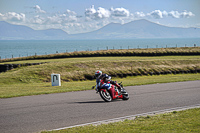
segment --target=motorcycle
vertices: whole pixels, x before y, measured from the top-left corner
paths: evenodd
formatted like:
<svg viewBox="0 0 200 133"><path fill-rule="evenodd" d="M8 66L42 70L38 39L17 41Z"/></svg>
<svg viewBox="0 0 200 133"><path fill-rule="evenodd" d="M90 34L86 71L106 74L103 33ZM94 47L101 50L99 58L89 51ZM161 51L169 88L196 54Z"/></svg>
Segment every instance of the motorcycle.
<svg viewBox="0 0 200 133"><path fill-rule="evenodd" d="M120 88L119 88L112 84L110 89L113 89L114 91L114 96L112 96L111 91L107 90L108 89L103 88L96 90L96 93L99 93L102 99L106 102L110 102L115 99L129 100L127 99L129 99L129 95L125 89L123 87L122 82L117 85L120 85ZM91 87L94 89L95 87L96 86Z"/></svg>

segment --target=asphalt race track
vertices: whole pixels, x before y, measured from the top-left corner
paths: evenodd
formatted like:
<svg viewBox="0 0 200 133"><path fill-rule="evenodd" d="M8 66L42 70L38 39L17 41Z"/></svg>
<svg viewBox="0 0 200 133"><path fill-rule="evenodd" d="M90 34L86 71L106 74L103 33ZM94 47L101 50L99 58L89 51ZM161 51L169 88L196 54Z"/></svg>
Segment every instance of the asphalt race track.
<svg viewBox="0 0 200 133"><path fill-rule="evenodd" d="M160 84L147 85L139 86L135 86L125 87L130 95L130 99L127 101L120 100L116 100L110 103L106 103L100 98L99 94L96 94L94 90L76 92L53 94L45 95L29 96L13 98L4 99L0 99L0 133L19 133L38 132L42 130L48 130L71 126L81 124L98 121L121 117L149 112L166 109L200 104L200 81L189 81L187 82L183 82Z"/></svg>

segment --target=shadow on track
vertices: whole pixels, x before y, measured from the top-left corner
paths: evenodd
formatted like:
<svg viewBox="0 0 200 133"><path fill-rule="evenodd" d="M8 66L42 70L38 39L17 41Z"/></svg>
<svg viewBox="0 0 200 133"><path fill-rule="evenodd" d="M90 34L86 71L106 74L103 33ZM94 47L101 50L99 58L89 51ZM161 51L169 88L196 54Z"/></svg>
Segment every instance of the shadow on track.
<svg viewBox="0 0 200 133"><path fill-rule="evenodd" d="M107 103L118 102L122 100L114 99L116 100L114 100L111 102L99 101L91 101L79 102L73 102L76 103L80 104L91 103Z"/></svg>
<svg viewBox="0 0 200 133"><path fill-rule="evenodd" d="M74 102L77 103L81 104L88 103L106 103L103 101L87 101L85 102Z"/></svg>

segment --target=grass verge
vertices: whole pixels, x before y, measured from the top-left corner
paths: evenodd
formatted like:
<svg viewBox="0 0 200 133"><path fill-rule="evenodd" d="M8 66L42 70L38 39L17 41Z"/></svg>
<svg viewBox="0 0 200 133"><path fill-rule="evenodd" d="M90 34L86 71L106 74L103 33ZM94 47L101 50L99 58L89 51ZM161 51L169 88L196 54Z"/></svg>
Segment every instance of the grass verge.
<svg viewBox="0 0 200 133"><path fill-rule="evenodd" d="M83 81L65 82L61 82L62 86L56 86L52 87L50 82L42 82L38 83L34 82L30 83L14 83L0 84L0 98L6 98L24 96L37 95L44 94L57 93L75 91L90 90L93 85L95 85L95 80L91 80L93 81ZM187 81L196 80L200 80L200 74L198 73L196 74L175 74L177 75L172 74L155 76L135 76L124 78L113 78L113 80L120 82L122 81L125 87L126 86L143 85L148 84L163 83L174 82Z"/></svg>
<svg viewBox="0 0 200 133"><path fill-rule="evenodd" d="M31 66L24 66L13 69L6 72L0 73L0 98L16 97L21 96L35 95L44 94L64 92L83 90L87 90L91 88L91 86L95 84L95 80L88 80L89 79L93 79L94 72L99 69L111 76L118 82L123 81L124 85L127 86L147 84L160 83L172 82L192 80L200 80L200 74L181 74L184 73L196 73L200 71L200 56L158 56L154 57L99 57L77 58L50 59L46 60L28 60L24 61L8 62L17 64L22 63L31 63L32 61L41 62L48 62L48 63L39 65ZM57 73L61 74L62 86L60 87L52 87L50 81L51 81L50 76L53 73ZM168 75L152 76L148 76L156 74L166 74ZM168 73L173 73L177 75L175 75ZM127 77L125 78L118 78L120 77Z"/></svg>
<svg viewBox="0 0 200 133"><path fill-rule="evenodd" d="M139 75L154 75L158 73L162 73L165 74L174 72L179 73L186 73L189 71L196 71L200 72L200 56L161 56L157 57L105 57L71 58L49 60L45 60L48 63L39 65L31 66L23 66L9 71L4 73L0 73L0 84L2 83L6 84L11 83L30 83L47 82L51 82L50 75L53 73L57 73L61 74L61 79L66 82L70 81L85 80L90 80L94 78L94 72L99 69L113 77L122 77L134 75L134 76ZM30 61L26 61L20 63L26 63ZM45 61L41 59L40 62ZM14 62L17 63L19 62Z"/></svg>
<svg viewBox="0 0 200 133"><path fill-rule="evenodd" d="M161 133L159 132L166 133L177 132L181 133L190 132L200 132L200 108L194 108L196 109L192 109L181 111L174 111L170 113L161 114L153 116L139 117L134 120L127 120L120 122L112 123L108 124L104 124L96 126L92 125L81 127L72 128L58 131L44 131L41 133L95 133L123 133L135 133L148 132Z"/></svg>

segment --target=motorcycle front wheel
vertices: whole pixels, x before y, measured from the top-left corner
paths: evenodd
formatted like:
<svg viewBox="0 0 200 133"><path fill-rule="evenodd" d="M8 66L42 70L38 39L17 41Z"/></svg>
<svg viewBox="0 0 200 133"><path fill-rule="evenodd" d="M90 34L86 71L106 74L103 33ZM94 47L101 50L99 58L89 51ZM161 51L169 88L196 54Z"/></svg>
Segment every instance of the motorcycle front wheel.
<svg viewBox="0 0 200 133"><path fill-rule="evenodd" d="M129 99L129 95L124 88L125 92L126 93L121 94L123 95L123 99L122 97L123 100L128 100Z"/></svg>
<svg viewBox="0 0 200 133"><path fill-rule="evenodd" d="M112 100L111 94L105 89L102 89L102 91L101 89L99 93L101 97L105 102L111 102Z"/></svg>

